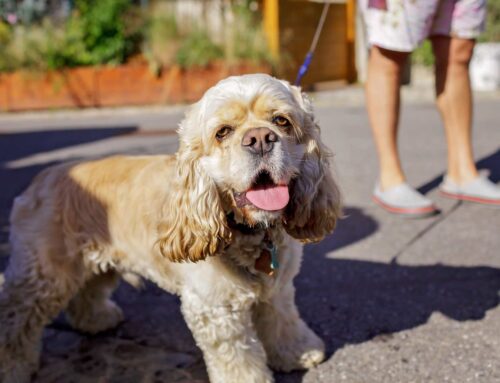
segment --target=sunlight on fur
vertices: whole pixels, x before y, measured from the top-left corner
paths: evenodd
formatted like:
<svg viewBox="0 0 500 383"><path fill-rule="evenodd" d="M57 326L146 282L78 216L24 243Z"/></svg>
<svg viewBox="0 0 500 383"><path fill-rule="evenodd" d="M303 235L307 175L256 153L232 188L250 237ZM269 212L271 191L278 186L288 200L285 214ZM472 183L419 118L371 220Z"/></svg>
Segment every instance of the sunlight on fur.
<svg viewBox="0 0 500 383"><path fill-rule="evenodd" d="M226 383L244 382L249 383L273 382L272 369L283 371L312 368L324 359L324 344L302 320L296 307L293 280L299 270L302 257L302 242L319 241L332 231L340 214L340 193L328 166L332 156L322 142L310 101L297 87L263 74L229 77L207 91L201 100L190 108L179 128L180 150L173 156L117 156L91 161L60 164L43 170L23 194L15 199L11 214L10 239L12 250L0 299L0 381L7 383L27 383L39 364L39 345L43 328L63 309L72 327L92 334L114 327L123 319L122 310L110 299L122 276L139 284L139 276L151 280L165 290L180 296L183 316L203 354L211 382Z"/></svg>

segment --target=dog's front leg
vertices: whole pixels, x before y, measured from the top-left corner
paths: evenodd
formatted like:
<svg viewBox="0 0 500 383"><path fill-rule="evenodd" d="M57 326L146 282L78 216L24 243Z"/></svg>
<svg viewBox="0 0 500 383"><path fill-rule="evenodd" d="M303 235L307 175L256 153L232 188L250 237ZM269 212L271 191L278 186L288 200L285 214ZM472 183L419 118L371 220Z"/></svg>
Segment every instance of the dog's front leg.
<svg viewBox="0 0 500 383"><path fill-rule="evenodd" d="M276 370L288 372L294 370L311 368L324 361L324 343L307 325L301 318L295 303L295 290L291 279L283 287L279 289L269 302L260 302L254 308L254 319L258 334L264 345L270 366Z"/></svg>
<svg viewBox="0 0 500 383"><path fill-rule="evenodd" d="M253 383L270 383L274 382L271 371L266 364L266 355L263 347L257 336L252 320L251 308L254 301L246 297L235 295L231 301L223 299L216 302L200 296L195 292L190 290L183 292L181 297L183 315L198 345L203 352L204 357L211 383L234 383L238 382Z"/></svg>

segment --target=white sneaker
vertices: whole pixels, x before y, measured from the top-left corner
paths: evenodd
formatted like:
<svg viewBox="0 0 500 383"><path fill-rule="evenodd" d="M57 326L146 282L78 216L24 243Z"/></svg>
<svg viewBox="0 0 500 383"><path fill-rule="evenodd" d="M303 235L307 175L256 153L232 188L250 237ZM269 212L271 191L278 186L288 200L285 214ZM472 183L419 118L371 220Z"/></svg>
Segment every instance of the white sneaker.
<svg viewBox="0 0 500 383"><path fill-rule="evenodd" d="M431 200L430 200L406 183L404 183L388 189L384 191L382 191L378 183L376 186L373 195L374 202L389 212L413 218L417 218L426 217L438 213L439 211Z"/></svg>
<svg viewBox="0 0 500 383"><path fill-rule="evenodd" d="M459 185L451 180L447 176L440 186L440 192L445 197L454 199L474 202L483 204L500 206L500 186L494 183L484 176L479 176L463 185Z"/></svg>

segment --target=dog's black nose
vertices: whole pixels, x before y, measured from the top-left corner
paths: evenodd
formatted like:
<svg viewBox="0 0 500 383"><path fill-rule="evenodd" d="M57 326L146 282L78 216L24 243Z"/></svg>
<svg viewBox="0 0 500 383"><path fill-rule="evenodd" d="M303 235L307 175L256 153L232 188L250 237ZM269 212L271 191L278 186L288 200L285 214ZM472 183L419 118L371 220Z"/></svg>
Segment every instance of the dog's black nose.
<svg viewBox="0 0 500 383"><path fill-rule="evenodd" d="M261 128L253 128L246 132L242 140L241 145L248 151L253 154L257 154L263 156L271 151L272 151L275 142L279 141L278 135L268 128L263 127Z"/></svg>

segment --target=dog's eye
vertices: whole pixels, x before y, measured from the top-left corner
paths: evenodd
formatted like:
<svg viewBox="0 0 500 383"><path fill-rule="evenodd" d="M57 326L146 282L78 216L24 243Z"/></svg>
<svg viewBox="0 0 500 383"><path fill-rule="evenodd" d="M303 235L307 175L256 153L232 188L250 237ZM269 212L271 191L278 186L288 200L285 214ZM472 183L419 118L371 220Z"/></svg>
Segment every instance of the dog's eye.
<svg viewBox="0 0 500 383"><path fill-rule="evenodd" d="M229 126L223 126L217 131L216 136L217 140L221 141L227 137L233 130L233 128Z"/></svg>
<svg viewBox="0 0 500 383"><path fill-rule="evenodd" d="M278 115L279 116L275 116L272 121L275 125L282 127L287 127L291 125L290 121L286 118L282 116Z"/></svg>

